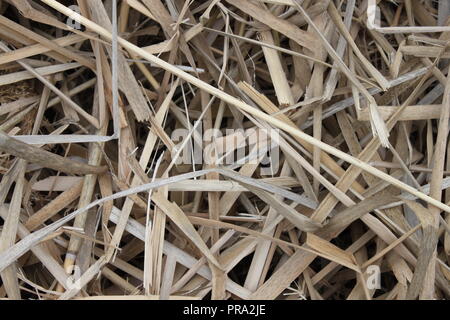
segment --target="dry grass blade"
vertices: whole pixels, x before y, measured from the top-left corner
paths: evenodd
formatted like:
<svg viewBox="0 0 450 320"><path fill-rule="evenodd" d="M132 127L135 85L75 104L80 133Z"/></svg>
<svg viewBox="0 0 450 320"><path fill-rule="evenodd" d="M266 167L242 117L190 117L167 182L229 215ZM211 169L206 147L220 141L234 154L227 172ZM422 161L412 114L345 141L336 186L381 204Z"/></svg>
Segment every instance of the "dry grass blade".
<svg viewBox="0 0 450 320"><path fill-rule="evenodd" d="M71 160L38 148L34 147L10 137L4 133L0 131L0 150L3 152L20 158L26 160L31 163L35 163L47 168L50 168L59 171L74 174L88 174L101 173L106 171L106 167L94 166Z"/></svg>
<svg viewBox="0 0 450 320"><path fill-rule="evenodd" d="M0 299L57 300L203 300L341 300L450 299L450 182L449 109L450 5L446 1L306 0L0 0Z"/></svg>

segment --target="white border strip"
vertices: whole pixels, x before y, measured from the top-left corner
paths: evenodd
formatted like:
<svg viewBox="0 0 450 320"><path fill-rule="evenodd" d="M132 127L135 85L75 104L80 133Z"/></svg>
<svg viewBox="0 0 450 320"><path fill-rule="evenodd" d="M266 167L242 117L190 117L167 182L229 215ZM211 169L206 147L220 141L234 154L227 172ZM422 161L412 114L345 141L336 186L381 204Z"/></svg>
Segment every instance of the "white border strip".
<svg viewBox="0 0 450 320"><path fill-rule="evenodd" d="M382 27L378 24L376 22L377 3L376 0L369 0L368 4L367 13L367 25L368 29L377 31L378 32L387 34L404 33L429 33L446 32L450 31L450 26L444 27L445 26L435 27L413 27L415 26L409 27Z"/></svg>

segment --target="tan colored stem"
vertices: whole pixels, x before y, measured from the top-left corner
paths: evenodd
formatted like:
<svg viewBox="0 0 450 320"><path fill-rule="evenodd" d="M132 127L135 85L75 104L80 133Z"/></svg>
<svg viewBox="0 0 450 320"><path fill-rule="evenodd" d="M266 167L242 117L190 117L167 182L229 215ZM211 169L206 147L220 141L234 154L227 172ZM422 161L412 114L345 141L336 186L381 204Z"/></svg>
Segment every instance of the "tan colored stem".
<svg viewBox="0 0 450 320"><path fill-rule="evenodd" d="M28 161L28 162L38 164L43 167L71 174L79 174L83 175L87 174L102 173L106 171L107 167L93 166L71 160L33 146L27 144L16 139L10 137L3 132L0 131L0 151L4 152Z"/></svg>

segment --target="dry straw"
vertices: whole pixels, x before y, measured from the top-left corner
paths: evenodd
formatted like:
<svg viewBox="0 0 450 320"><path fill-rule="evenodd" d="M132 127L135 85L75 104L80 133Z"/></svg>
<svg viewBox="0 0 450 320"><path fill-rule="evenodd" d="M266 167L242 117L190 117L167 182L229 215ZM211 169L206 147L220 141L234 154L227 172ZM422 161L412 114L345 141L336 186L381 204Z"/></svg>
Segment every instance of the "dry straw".
<svg viewBox="0 0 450 320"><path fill-rule="evenodd" d="M57 0L0 1L0 298L11 299L301 299L447 299L450 295L449 177L450 163L448 136L450 81L448 77L450 10L447 1L277 0L78 0L70 7Z"/></svg>

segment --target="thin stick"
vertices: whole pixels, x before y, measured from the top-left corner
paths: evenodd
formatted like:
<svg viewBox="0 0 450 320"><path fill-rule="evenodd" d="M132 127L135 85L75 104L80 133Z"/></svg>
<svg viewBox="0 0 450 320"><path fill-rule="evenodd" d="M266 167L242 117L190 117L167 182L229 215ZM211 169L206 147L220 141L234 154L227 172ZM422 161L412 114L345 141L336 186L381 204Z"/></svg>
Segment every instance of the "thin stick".
<svg viewBox="0 0 450 320"><path fill-rule="evenodd" d="M71 174L98 174L106 171L108 167L93 166L65 158L55 154L30 145L10 137L4 133L0 131L0 149L1 151L26 160L31 163L39 164L43 167Z"/></svg>

